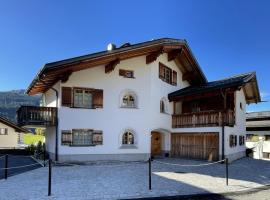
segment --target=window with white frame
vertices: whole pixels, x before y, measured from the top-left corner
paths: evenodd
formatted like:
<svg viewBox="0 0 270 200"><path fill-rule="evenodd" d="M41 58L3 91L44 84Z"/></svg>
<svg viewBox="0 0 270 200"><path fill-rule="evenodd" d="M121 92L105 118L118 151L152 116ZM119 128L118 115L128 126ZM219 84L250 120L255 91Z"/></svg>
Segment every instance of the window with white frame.
<svg viewBox="0 0 270 200"><path fill-rule="evenodd" d="M163 97L160 101L160 113L168 113L168 108L167 101L165 97Z"/></svg>
<svg viewBox="0 0 270 200"><path fill-rule="evenodd" d="M123 93L122 94L120 100L121 101L120 104L121 104L120 107L125 108L137 108L137 97L135 93L131 91L127 91Z"/></svg>
<svg viewBox="0 0 270 200"><path fill-rule="evenodd" d="M134 135L131 131L127 131L123 134L122 139L122 145L134 145L134 139L135 141L134 136Z"/></svg>
<svg viewBox="0 0 270 200"><path fill-rule="evenodd" d="M0 128L0 135L7 135L8 133L8 129L6 128Z"/></svg>
<svg viewBox="0 0 270 200"><path fill-rule="evenodd" d="M93 95L91 90L87 89L82 89L80 88L76 89L75 87L74 92L74 107L83 108L92 108L93 106Z"/></svg>

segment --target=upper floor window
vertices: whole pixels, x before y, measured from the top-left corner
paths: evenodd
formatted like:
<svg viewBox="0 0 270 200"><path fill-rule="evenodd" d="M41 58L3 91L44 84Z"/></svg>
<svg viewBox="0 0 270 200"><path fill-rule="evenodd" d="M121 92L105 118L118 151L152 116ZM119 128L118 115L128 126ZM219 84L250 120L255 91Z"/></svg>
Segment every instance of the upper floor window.
<svg viewBox="0 0 270 200"><path fill-rule="evenodd" d="M86 89L76 89L78 88L74 89L74 107L87 108L92 108L93 106L93 95L92 93L93 91Z"/></svg>
<svg viewBox="0 0 270 200"><path fill-rule="evenodd" d="M7 135L8 133L8 129L6 128L0 128L0 135Z"/></svg>
<svg viewBox="0 0 270 200"><path fill-rule="evenodd" d="M241 135L239 137L239 146L245 145L245 136Z"/></svg>
<svg viewBox="0 0 270 200"><path fill-rule="evenodd" d="M166 82L172 85L177 85L177 72L173 70L161 63L159 63L159 78L165 82Z"/></svg>
<svg viewBox="0 0 270 200"><path fill-rule="evenodd" d="M122 93L120 97L120 106L124 108L137 108L137 95L132 91L126 91L122 92Z"/></svg>
<svg viewBox="0 0 270 200"><path fill-rule="evenodd" d="M165 97L163 97L160 101L160 112L163 113L168 113L168 106L167 101Z"/></svg>
<svg viewBox="0 0 270 200"><path fill-rule="evenodd" d="M62 106L70 107L83 108L102 108L103 106L103 90L98 89L82 88L62 87Z"/></svg>
<svg viewBox="0 0 270 200"><path fill-rule="evenodd" d="M134 71L130 70L119 69L119 75L124 77L127 78L134 78Z"/></svg>

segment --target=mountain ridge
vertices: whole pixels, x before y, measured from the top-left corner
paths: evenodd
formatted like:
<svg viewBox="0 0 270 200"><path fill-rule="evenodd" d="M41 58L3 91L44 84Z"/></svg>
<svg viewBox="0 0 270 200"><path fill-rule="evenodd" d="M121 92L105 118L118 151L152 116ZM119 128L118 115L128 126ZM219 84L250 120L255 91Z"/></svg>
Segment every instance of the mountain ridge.
<svg viewBox="0 0 270 200"><path fill-rule="evenodd" d="M14 122L16 122L16 112L18 108L22 105L28 105L37 106L40 104L41 96L41 95L32 96L28 96L25 92L27 90L23 89L19 89L15 90L5 91L0 91L0 116L4 117Z"/></svg>

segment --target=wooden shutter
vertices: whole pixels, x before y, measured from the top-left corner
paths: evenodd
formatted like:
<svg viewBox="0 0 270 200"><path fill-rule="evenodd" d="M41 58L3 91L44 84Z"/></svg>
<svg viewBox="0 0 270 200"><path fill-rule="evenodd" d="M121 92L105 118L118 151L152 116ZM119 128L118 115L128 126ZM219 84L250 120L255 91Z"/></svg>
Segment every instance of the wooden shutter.
<svg viewBox="0 0 270 200"><path fill-rule="evenodd" d="M70 87L62 87L62 106L70 107L74 106L72 104L72 88Z"/></svg>
<svg viewBox="0 0 270 200"><path fill-rule="evenodd" d="M102 145L103 143L103 136L102 131L94 131L92 136L93 138L92 139L92 143L95 145Z"/></svg>
<svg viewBox="0 0 270 200"><path fill-rule="evenodd" d="M159 63L159 79L160 77L163 81L165 78L165 72L164 69L165 71L165 66L161 63Z"/></svg>
<svg viewBox="0 0 270 200"><path fill-rule="evenodd" d="M126 72L125 70L121 69L119 69L119 75L121 76L125 76Z"/></svg>
<svg viewBox="0 0 270 200"><path fill-rule="evenodd" d="M5 128L5 135L9 134L8 133L8 128Z"/></svg>
<svg viewBox="0 0 270 200"><path fill-rule="evenodd" d="M103 90L99 89L95 89L94 93L93 94L93 107L96 108L103 108Z"/></svg>
<svg viewBox="0 0 270 200"><path fill-rule="evenodd" d="M72 143L72 132L69 130L63 130L61 133L61 144L64 145L71 145Z"/></svg>
<svg viewBox="0 0 270 200"><path fill-rule="evenodd" d="M173 70L172 77L172 85L177 85L177 72Z"/></svg>

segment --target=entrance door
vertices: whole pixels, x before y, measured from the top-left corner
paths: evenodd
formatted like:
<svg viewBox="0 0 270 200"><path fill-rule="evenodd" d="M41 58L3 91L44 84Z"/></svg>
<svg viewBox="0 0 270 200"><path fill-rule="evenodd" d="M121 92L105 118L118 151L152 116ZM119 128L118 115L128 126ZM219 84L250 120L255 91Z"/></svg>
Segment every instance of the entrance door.
<svg viewBox="0 0 270 200"><path fill-rule="evenodd" d="M161 134L158 132L152 132L151 137L151 154L152 156L161 155Z"/></svg>
<svg viewBox="0 0 270 200"><path fill-rule="evenodd" d="M172 133L171 138L171 155L175 157L193 158L198 159L203 159L211 161L216 160L218 160L219 154L219 140L218 133Z"/></svg>

